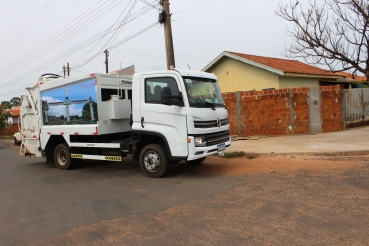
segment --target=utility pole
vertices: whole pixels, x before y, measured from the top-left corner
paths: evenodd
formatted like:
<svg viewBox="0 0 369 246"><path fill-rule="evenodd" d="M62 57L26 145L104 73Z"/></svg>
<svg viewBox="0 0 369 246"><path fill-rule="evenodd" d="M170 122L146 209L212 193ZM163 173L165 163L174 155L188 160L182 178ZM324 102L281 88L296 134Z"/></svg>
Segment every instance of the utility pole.
<svg viewBox="0 0 369 246"><path fill-rule="evenodd" d="M69 62L67 62L67 72L68 78L70 75L70 69Z"/></svg>
<svg viewBox="0 0 369 246"><path fill-rule="evenodd" d="M64 64L63 69L64 79L66 76L66 68Z"/></svg>
<svg viewBox="0 0 369 246"><path fill-rule="evenodd" d="M164 24L165 43L166 47L166 51L167 69L169 70L174 68L175 66L175 62L173 44L172 34L171 23L171 15L169 5L170 5L169 0L162 0L161 2L163 10L159 15L159 23Z"/></svg>
<svg viewBox="0 0 369 246"><path fill-rule="evenodd" d="M110 72L108 70L108 63L109 51L107 49L104 51L105 55L105 59L106 69L106 73Z"/></svg>

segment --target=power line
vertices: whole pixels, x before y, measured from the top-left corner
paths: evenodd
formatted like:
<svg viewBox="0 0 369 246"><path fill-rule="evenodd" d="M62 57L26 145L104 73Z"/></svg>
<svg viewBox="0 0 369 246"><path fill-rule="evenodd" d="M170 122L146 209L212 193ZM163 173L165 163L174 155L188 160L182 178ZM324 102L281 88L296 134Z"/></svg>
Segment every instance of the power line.
<svg viewBox="0 0 369 246"><path fill-rule="evenodd" d="M33 51L41 46L45 43L50 39L52 38L62 31L68 27L69 29L69 25L70 25L79 18L85 14L97 5L96 3L95 5L90 8L78 17L76 18L65 26L58 31L54 34L45 40L34 48L32 49L27 53L11 63L7 66L6 65L3 69L14 66L14 63L18 62L18 60L19 60L28 55L29 55L29 53L33 52L32 54L36 53L38 51L37 49L34 53ZM98 6L101 7L102 5ZM2 70L1 68L0 71Z"/></svg>
<svg viewBox="0 0 369 246"><path fill-rule="evenodd" d="M75 62L78 62L79 61L95 48L100 41L104 38L113 27L119 19L121 16L125 11L128 6L128 4L126 7L121 13L112 25L107 29L106 28L106 33L103 35L101 37L89 51L78 60ZM100 52L103 48L99 51Z"/></svg>
<svg viewBox="0 0 369 246"><path fill-rule="evenodd" d="M27 78L29 78L30 75L35 73L45 68L51 64L47 62L44 65L37 68L22 75L17 78L10 81L5 85L0 88L3 88L13 86L18 82L23 80ZM154 23L154 24L147 27L141 30L122 40L110 48L112 50L127 42L153 27L159 23ZM89 63L92 59L91 60L90 58L85 61L72 67L72 70L78 68L79 68ZM64 56L63 56L59 58L55 60L58 61L64 58ZM101 56L100 54L97 56L93 58L95 58ZM4 93L5 96L8 93ZM0 94L0 95L4 95L2 94Z"/></svg>
<svg viewBox="0 0 369 246"><path fill-rule="evenodd" d="M114 45L110 47L109 46L109 50L113 50L117 48L121 45L127 42L141 34L159 24L156 21L155 23L143 29L136 33L135 33L128 37L122 40ZM101 52L99 53L88 59L87 59L79 64L78 64L71 68L73 69L76 68L79 68L87 64L93 60L94 59L103 55L103 53Z"/></svg>
<svg viewBox="0 0 369 246"><path fill-rule="evenodd" d="M99 15L97 17L86 24L85 23L90 20L91 19L89 19L83 23L81 23L86 25L72 33L70 34L59 42L50 47L51 46L47 47L49 49L45 50L43 48L43 52L36 55L36 57L31 57L29 56L18 65L20 66L31 61L30 60L36 59L36 58L41 56L62 43L74 35L82 29L86 27L96 21L104 15L105 15L109 12L108 11L117 6L120 3L118 3ZM126 21L127 23L135 19L150 10L149 8L142 8L142 10L140 14L139 12L140 10L136 12L135 11L135 15L132 14L132 18ZM2 74L3 76L8 74L12 72L18 68L14 67L8 71L4 74ZM95 8L92 13L97 10ZM104 11L106 8L108 7L104 7ZM73 32L76 28L72 30ZM31 54L32 56L35 52ZM102 5L98 6L101 7ZM125 0L121 1L124 2L124 1Z"/></svg>
<svg viewBox="0 0 369 246"><path fill-rule="evenodd" d="M42 11L46 6L50 0L47 0L47 1L42 8L38 13L36 16L28 26L26 29L21 35L18 39L13 45L10 49L0 61L1 62L3 61L16 45L26 32L37 18L40 14Z"/></svg>
<svg viewBox="0 0 369 246"><path fill-rule="evenodd" d="M24 80L25 78L29 78L29 74L32 74L50 65L50 63L47 63L43 65L45 66L41 66L36 69L26 73L13 80L9 82L7 82L9 86L18 86L20 85L14 85L18 82ZM116 44L112 46L111 50L112 49L118 48L119 46L144 32L153 27L157 25L157 23L156 23L122 40ZM177 12L175 13L179 13L195 7L209 2L213 0L209 0L209 1L204 2ZM75 69L81 67L89 63L85 61L72 68ZM75 51L80 49L80 47L70 51L68 55L76 53L75 52ZM95 35L93 39L96 41L96 37L99 38L102 34L104 32L101 32L100 35ZM4 93L0 94L0 96L9 95L13 95L9 93ZM64 58L64 56L62 56L58 59L54 60L54 62ZM140 16L137 16L133 18L133 13L130 21L138 17ZM143 44L134 50L136 50L148 41L146 40ZM87 44L90 43L93 41L91 40L87 40ZM161 4L159 0L156 0L157 4ZM91 7L88 11L84 12L86 13L91 9L94 7ZM96 21L96 17L92 22ZM81 28L81 29L86 27L86 25ZM155 9L153 8L149 5L151 9ZM118 29L111 29L113 31ZM75 19L76 21L79 17ZM134 51L130 53L130 54L134 52ZM97 4L93 5L96 6ZM55 36L54 34L52 37ZM42 44L45 43L44 41ZM36 47L40 47L40 44L39 46ZM97 57L100 56L99 54ZM56 44L57 45L60 43Z"/></svg>
<svg viewBox="0 0 369 246"><path fill-rule="evenodd" d="M65 52L61 55L57 57L56 57L40 66L44 68L51 64L53 64L65 58L79 50L87 47L97 40L102 35L106 32L107 29L98 34L87 40L86 40L73 48ZM12 80L8 82L4 82L2 88L8 87L21 81L28 76L29 73L32 73L32 71L30 72L22 75L17 78ZM147 7L141 9L133 14L132 13L132 17L127 20L127 23L134 20L135 19L145 13L149 12L151 9ZM38 67L36 71L40 70L40 68L41 67ZM114 29L112 29L109 33L114 31Z"/></svg>
<svg viewBox="0 0 369 246"><path fill-rule="evenodd" d="M160 29L156 28L152 34L139 46L128 54L120 58L119 58L115 60L119 60L124 58L130 55L143 46L147 41L151 39L154 34Z"/></svg>
<svg viewBox="0 0 369 246"><path fill-rule="evenodd" d="M184 11L194 8L198 6L202 5L211 1L212 1L214 0L209 0L204 2L193 6L182 10L175 13L173 14L177 14Z"/></svg>
<svg viewBox="0 0 369 246"><path fill-rule="evenodd" d="M155 9L160 10L160 8L156 5L155 5L152 3L150 3L146 0L141 0L139 1L143 2L148 5ZM157 0L158 4L160 4L159 0L158 2Z"/></svg>
<svg viewBox="0 0 369 246"><path fill-rule="evenodd" d="M105 3L99 6L91 12L88 16L94 16L89 18L81 24L73 29L65 31L59 34L54 38L45 45L47 46L40 47L41 45L37 46L38 49L33 52L33 53L23 56L16 61L1 69L0 70L1 71L11 68L7 72L1 76L3 76L12 72L13 71L18 69L18 67L30 62L32 60L37 58L41 56L62 43L80 31L84 28L96 21L109 11L119 5L119 1L118 3L112 6L107 10L96 17L93 13L98 10L98 8L104 5ZM98 12L100 12L108 8L112 3L102 9ZM52 43L55 39L57 43ZM22 57L23 59L22 61L18 62ZM79 23L86 18L85 16ZM42 51L42 54L37 52ZM55 33L52 37L56 35ZM66 34L66 32L70 32ZM16 64L17 62L20 64Z"/></svg>
<svg viewBox="0 0 369 246"><path fill-rule="evenodd" d="M123 19L121 23L115 31L115 32L110 38L106 44L91 58L89 59L91 60L86 63L86 64L91 61L99 55L102 50L106 47L113 37L114 37L118 30L120 30L122 26L123 26L129 15L133 9L136 4L138 0L135 0L135 1L131 7L125 18ZM124 9L123 13L125 11Z"/></svg>

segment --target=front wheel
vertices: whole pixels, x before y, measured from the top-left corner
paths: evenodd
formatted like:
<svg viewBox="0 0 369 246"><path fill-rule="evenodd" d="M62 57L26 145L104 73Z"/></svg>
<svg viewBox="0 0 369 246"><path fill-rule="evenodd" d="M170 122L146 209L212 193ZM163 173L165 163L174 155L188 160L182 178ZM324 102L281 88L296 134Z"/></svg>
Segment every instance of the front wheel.
<svg viewBox="0 0 369 246"><path fill-rule="evenodd" d="M67 144L63 143L57 145L54 151L54 158L57 168L65 170L71 169L74 167L75 161L71 158L71 154L70 149Z"/></svg>
<svg viewBox="0 0 369 246"><path fill-rule="evenodd" d="M197 165L204 161L206 158L207 157L203 157L203 158L196 159L194 160L186 161L187 163L193 165Z"/></svg>
<svg viewBox="0 0 369 246"><path fill-rule="evenodd" d="M163 146L156 144L152 144L145 146L140 153L139 160L140 166L145 175L149 177L159 178L163 176L168 172L170 164L165 148Z"/></svg>

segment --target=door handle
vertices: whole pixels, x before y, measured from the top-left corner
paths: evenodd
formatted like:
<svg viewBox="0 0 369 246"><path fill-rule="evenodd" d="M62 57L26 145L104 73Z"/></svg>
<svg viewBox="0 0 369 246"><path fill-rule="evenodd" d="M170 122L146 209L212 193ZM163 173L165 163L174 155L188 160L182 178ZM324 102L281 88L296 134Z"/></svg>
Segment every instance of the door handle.
<svg viewBox="0 0 369 246"><path fill-rule="evenodd" d="M144 117L142 117L141 120L141 124L142 128L144 128L144 124L143 126L144 121Z"/></svg>

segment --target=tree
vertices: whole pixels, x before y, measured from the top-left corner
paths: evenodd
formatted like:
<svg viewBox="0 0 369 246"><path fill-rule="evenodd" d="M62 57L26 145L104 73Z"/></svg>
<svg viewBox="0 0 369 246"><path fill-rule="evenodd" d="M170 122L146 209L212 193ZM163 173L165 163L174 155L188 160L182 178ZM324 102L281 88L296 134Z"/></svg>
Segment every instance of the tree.
<svg viewBox="0 0 369 246"><path fill-rule="evenodd" d="M350 72L354 75L358 72L363 73L369 82L369 59L368 55L369 45L369 6L367 1L349 0L309 0L309 7L304 11L302 4L298 2L287 4L280 3L278 9L275 13L279 16L288 21L293 22L294 26L294 30L288 30L288 35L295 41L290 47L286 48L285 56L296 58L304 58L307 63L317 65L327 65L332 72L346 71Z"/></svg>
<svg viewBox="0 0 369 246"><path fill-rule="evenodd" d="M10 102L12 106L12 107L21 106L21 103L22 101L20 97L13 97L10 101Z"/></svg>
<svg viewBox="0 0 369 246"><path fill-rule="evenodd" d="M8 120L9 117L11 117L10 113L7 112L3 110L3 109L0 105L0 130L7 126L8 124L7 120Z"/></svg>
<svg viewBox="0 0 369 246"><path fill-rule="evenodd" d="M82 113L82 120L87 121L91 121L91 118L90 105L91 104L87 103L83 106ZM95 119L98 119L97 104L96 102L93 102L93 106L94 116Z"/></svg>
<svg viewBox="0 0 369 246"><path fill-rule="evenodd" d="M1 106L4 110L8 109L11 109L12 106L10 102L8 101L3 101L1 102Z"/></svg>

